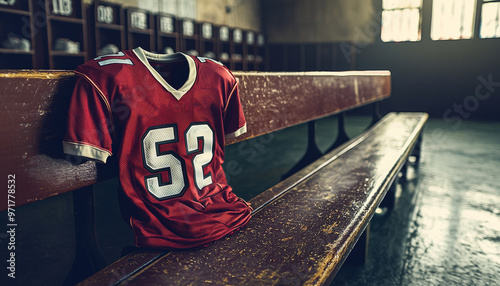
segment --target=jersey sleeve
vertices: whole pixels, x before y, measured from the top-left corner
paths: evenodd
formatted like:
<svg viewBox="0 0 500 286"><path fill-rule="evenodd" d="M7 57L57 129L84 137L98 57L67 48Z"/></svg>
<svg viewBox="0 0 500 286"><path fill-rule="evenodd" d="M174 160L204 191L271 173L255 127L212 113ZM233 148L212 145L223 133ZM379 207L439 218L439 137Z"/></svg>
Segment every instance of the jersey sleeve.
<svg viewBox="0 0 500 286"><path fill-rule="evenodd" d="M68 113L67 130L63 142L63 152L69 155L74 155L105 163L108 157L112 155L113 128L110 104L105 96L95 85L91 80L84 75L76 73L76 81Z"/></svg>
<svg viewBox="0 0 500 286"><path fill-rule="evenodd" d="M236 81L228 98L226 106L224 112L224 126L226 138L232 138L237 137L243 134L247 131L246 122L242 106L240 100L239 91L237 82Z"/></svg>

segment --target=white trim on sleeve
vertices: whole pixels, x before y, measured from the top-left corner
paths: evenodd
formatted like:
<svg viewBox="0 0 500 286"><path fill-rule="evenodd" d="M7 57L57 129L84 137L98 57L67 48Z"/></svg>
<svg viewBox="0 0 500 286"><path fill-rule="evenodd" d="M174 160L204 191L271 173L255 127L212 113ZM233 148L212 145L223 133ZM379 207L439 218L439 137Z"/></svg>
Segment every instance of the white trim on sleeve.
<svg viewBox="0 0 500 286"><path fill-rule="evenodd" d="M226 138L234 138L239 136L247 132L247 128L246 123L245 125L234 132L227 134L226 133Z"/></svg>
<svg viewBox="0 0 500 286"><path fill-rule="evenodd" d="M101 149L97 147L80 143L78 143L63 141L63 150L65 154L79 156L84 157L104 163L106 163L107 158L112 155L111 153L106 150Z"/></svg>

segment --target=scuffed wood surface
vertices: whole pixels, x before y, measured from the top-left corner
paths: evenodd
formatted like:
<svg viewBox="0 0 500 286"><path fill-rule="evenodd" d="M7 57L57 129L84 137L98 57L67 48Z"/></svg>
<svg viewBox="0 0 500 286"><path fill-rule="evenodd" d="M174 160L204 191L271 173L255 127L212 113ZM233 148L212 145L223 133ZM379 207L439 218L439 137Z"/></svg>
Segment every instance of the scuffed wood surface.
<svg viewBox="0 0 500 286"><path fill-rule="evenodd" d="M370 103L388 98L391 92L390 71L357 71L355 72L291 72L287 73L273 72L260 73L254 72L234 72L239 81L240 95L248 126L246 134L227 142L229 144L323 117L359 107Z"/></svg>
<svg viewBox="0 0 500 286"><path fill-rule="evenodd" d="M385 117L368 132L348 142L283 182L250 201L256 207L280 193L288 182L296 181L310 174L306 179L255 213L247 226L233 235L217 241L207 248L184 251L172 251L130 276L120 285L327 285L338 270L367 225L391 184L410 154L427 119L427 113L394 113ZM94 285L106 282L107 277L102 271L79 285Z"/></svg>
<svg viewBox="0 0 500 286"><path fill-rule="evenodd" d="M115 172L112 164L102 165L89 162L79 165L75 158L69 158L63 154L61 142L65 132L67 113L70 97L74 84L73 71L0 71L0 102L2 110L0 124L0 155L2 162L0 169L0 176L6 180L9 174L16 175L16 206L43 199L55 195L93 184L100 180L113 176ZM248 123L248 133L234 140L225 142L229 144L353 108L386 98L390 95L390 73L386 71L368 72L272 73L257 73L239 72L235 74L239 81L241 99ZM7 195L0 198L0 211L7 209Z"/></svg>
<svg viewBox="0 0 500 286"><path fill-rule="evenodd" d="M93 276L82 282L78 285L87 285L91 286L98 285L115 285L124 277L136 271L144 265L148 265L152 261L161 257L167 252L163 250L155 250L139 249L130 254L127 255L100 271L99 275Z"/></svg>
<svg viewBox="0 0 500 286"><path fill-rule="evenodd" d="M95 164L90 163L74 166L66 160L62 150L62 141L69 101L69 96L74 84L72 72L56 71L37 72L33 71L5 71L0 73L0 105L2 109L0 124L0 156L2 160L0 175L6 180L9 173L15 175L15 201L17 206L91 184L96 182L97 173ZM7 208L7 196L2 196L0 202L0 211Z"/></svg>

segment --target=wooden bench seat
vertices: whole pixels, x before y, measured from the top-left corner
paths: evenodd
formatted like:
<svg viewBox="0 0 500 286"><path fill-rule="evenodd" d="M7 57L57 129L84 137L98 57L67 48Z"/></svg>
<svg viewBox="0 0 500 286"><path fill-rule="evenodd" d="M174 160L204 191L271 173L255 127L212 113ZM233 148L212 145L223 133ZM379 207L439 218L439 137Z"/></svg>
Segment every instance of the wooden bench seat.
<svg viewBox="0 0 500 286"><path fill-rule="evenodd" d="M71 191L74 198L76 245L75 262L66 282L69 286L101 270L93 276L83 281L81 285L139 284L199 284L286 284L328 281L336 272L366 227L372 215L414 147L418 150L419 135L427 114L413 113L390 114L368 131L346 143L342 120L344 112L384 100L390 96L390 73L386 71L348 72L267 73L234 73L239 82L242 103L247 120L248 132L244 135L225 142L230 144L308 122L308 150L316 149L314 139L314 120L333 115L339 116L339 136L326 155L309 151L284 181L250 200L255 210L251 223L241 231L204 249L188 251L138 250L107 266L98 248L95 231L93 184L117 176L113 164L80 163L78 158L68 157L62 153L61 142L64 132L69 100L73 86L73 73L68 71L0 71L1 102L7 111L1 115L0 155L6 163L0 167L0 173L5 177L12 173L16 173L16 207ZM4 211L7 204L1 197L0 211ZM374 112L374 122L379 119L378 113ZM210 276L213 271L218 274L214 278Z"/></svg>
<svg viewBox="0 0 500 286"><path fill-rule="evenodd" d="M98 285L102 283L119 281L126 285L324 285L330 282L367 226L375 211L406 162L417 142L427 118L426 113L390 113L371 129L324 156L294 175L250 201L256 209L248 226L236 234L221 240L204 249L160 253L145 267L128 275L116 275L117 265L110 266L79 285ZM123 266L125 258L117 263Z"/></svg>

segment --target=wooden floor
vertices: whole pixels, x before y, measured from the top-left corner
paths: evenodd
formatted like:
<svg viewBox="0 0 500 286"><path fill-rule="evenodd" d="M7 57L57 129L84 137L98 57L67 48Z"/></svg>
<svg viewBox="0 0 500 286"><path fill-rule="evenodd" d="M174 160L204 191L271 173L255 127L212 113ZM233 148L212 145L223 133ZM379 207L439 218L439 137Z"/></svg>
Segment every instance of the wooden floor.
<svg viewBox="0 0 500 286"><path fill-rule="evenodd" d="M372 219L369 260L364 266L345 264L334 280L333 285L495 285L500 267L500 175L500 123L463 121L459 126L436 119L430 119L425 130L421 164L418 170L410 168L409 180L398 187L396 208L390 215L380 214ZM18 224L16 235L16 281L6 277L5 270L0 278L0 285L60 285L71 267L73 256L73 243L72 198L70 194L19 208L15 213ZM304 125L226 147L226 163L232 162L232 167L226 170L230 183L238 195L248 199L278 182L281 176L298 160L305 150L307 127ZM101 249L109 263L120 256L122 248L132 244L131 232L121 219L115 193L116 181L99 184L97 191L97 230ZM317 125L317 138L319 149L324 150L331 145L336 134L336 119L322 119ZM347 131L352 137L362 131L371 122L369 117L347 116ZM0 224L0 257L5 267L7 258L6 213L1 213L0 220L6 222Z"/></svg>

